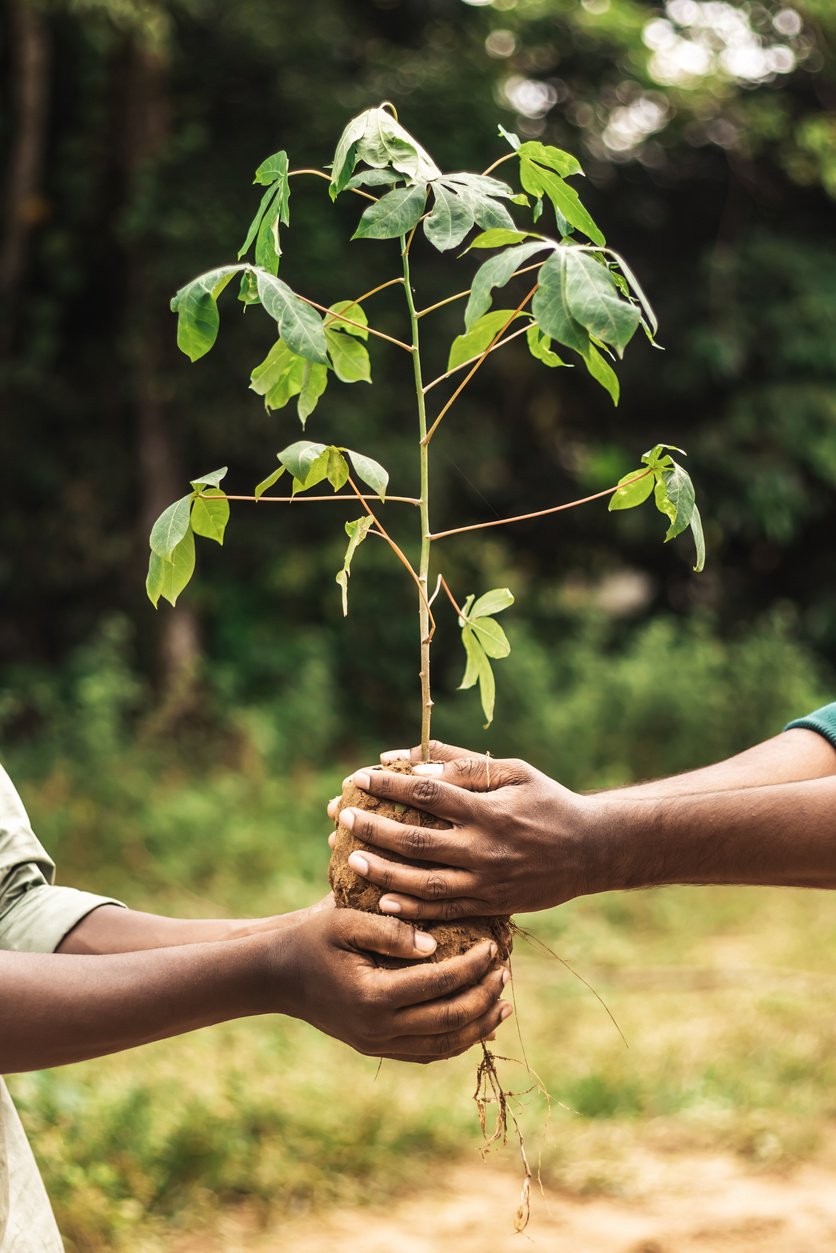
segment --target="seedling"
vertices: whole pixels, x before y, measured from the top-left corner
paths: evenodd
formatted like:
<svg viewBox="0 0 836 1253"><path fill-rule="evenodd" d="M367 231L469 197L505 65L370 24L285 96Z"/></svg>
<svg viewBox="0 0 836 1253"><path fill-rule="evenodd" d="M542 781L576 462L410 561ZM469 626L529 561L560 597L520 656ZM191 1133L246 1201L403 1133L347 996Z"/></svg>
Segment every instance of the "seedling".
<svg viewBox="0 0 836 1253"><path fill-rule="evenodd" d="M610 509L631 509L651 496L668 523L666 541L691 528L696 542L696 570L704 564L703 534L690 477L672 455L682 450L662 443L643 455L638 468L607 491L516 517L433 532L431 524L431 445L465 386L493 353L523 335L533 358L548 369L580 365L619 403L619 382L614 366L639 328L655 344L656 318L631 268L607 243L570 181L582 175L580 163L569 153L536 141L525 142L499 128L510 149L483 173L443 173L425 150L400 124L391 105L383 105L353 118L339 139L330 171L290 168L287 153L281 150L258 166L254 182L266 188L235 263L208 271L184 286L171 301L178 318L178 346L194 362L214 345L219 326L218 298L235 277L243 305L259 305L277 326L277 339L264 360L252 369L250 385L271 412L293 401L303 429L321 401L332 377L345 384L371 381L370 343L404 353L411 360L406 372L415 397L417 497L388 495L389 474L369 453L308 439L297 440L277 453L278 465L246 496L229 496L221 487L225 468L194 479L191 491L166 509L152 529L147 591L155 606L162 597L174 604L194 573L196 535L222 544L232 502L354 499L361 514L345 523L348 543L342 567L335 575L347 615L349 580L357 549L371 535L386 543L415 585L420 659L421 744L428 759L432 716L431 649L437 626L434 606L441 591L454 611L466 657L461 689L478 686L487 726L493 718L495 701L494 663L510 653L510 641L496 617L514 603L508 587L456 597L435 557L439 541L456 534L543 516L608 496ZM278 278L284 233L290 222L291 179L303 176L325 179L332 200L347 193L366 202L352 240L394 241L401 273L361 295L325 306ZM411 266L418 232L442 254L465 246L464 253L491 251L466 288L427 308L417 307ZM452 341L445 373L425 382L421 341L424 319L444 304L466 300L463 332ZM399 339L370 325L366 308L380 291L398 285L404 292L405 330ZM418 562L410 559L381 520L384 503L410 506L417 514ZM524 275L521 294L493 308L496 293ZM556 228L552 236L539 231L545 202L552 206ZM517 171L521 192L492 174L501 165ZM291 495L268 494L288 474ZM532 226L519 227L510 208L529 217ZM446 384L451 394L430 408ZM327 483L334 496L320 494Z"/></svg>

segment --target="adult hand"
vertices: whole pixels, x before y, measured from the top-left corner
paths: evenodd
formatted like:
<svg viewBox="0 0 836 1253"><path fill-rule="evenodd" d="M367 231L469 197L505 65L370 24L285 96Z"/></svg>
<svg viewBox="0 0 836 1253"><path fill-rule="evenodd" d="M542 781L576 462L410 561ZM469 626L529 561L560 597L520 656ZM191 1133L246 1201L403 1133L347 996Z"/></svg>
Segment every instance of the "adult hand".
<svg viewBox="0 0 836 1253"><path fill-rule="evenodd" d="M367 769L352 775L352 783L370 794L420 809L450 823L446 830L403 825L358 808L343 808L337 819L360 840L381 850L381 855L356 851L349 858L350 867L386 892L379 903L382 912L410 919L454 919L467 916L506 915L548 908L603 886L593 864L600 857L596 842L587 833L590 800L573 793L524 762L516 760L495 760L433 741L429 751L435 762L423 765L419 748L382 755L383 764L406 756L416 766L414 775ZM387 860L385 851L393 851L412 861L434 863L427 870Z"/></svg>
<svg viewBox="0 0 836 1253"><path fill-rule="evenodd" d="M426 959L436 947L432 937L397 919L346 909L329 909L313 914L282 935L282 943L289 946L293 972L289 1012L365 1054L416 1062L427 1062L457 1055L490 1035L512 1011L511 1005L498 999L509 974L503 968L493 969L497 946L487 941L464 954L438 963L425 962L397 970L377 964L372 953L404 960Z"/></svg>

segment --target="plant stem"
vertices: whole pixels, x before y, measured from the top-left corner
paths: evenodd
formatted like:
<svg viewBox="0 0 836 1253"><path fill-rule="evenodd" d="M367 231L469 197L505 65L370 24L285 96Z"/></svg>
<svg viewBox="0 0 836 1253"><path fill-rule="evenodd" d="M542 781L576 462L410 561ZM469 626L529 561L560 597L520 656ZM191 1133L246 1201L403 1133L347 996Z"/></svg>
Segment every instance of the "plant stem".
<svg viewBox="0 0 836 1253"><path fill-rule="evenodd" d="M426 405L423 386L418 320L411 284L408 248L406 238L402 235L401 242L405 297L410 319L412 342L412 355L419 429L421 547L419 566L419 582L422 594L419 603L420 649L421 663L420 673L422 710L421 725L421 755L423 761L428 761L432 706L430 662L430 653L432 637L428 596L428 585L431 545L429 509L429 452L426 440L427 432Z"/></svg>

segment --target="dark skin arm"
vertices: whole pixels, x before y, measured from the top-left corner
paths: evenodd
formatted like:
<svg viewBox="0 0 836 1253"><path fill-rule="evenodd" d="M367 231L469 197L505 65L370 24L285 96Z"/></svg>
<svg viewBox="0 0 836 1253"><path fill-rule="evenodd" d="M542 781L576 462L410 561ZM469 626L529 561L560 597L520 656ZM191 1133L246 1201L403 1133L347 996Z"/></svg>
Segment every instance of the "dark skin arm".
<svg viewBox="0 0 836 1253"><path fill-rule="evenodd" d="M577 795L523 762L486 759L446 745L432 745L432 754L441 764L417 767L415 776L365 770L352 778L363 789L428 811L450 823L447 831L407 828L359 810L344 810L338 819L381 853L352 854L351 865L386 891L380 910L406 918L452 918L473 914L506 914L549 908L581 895L617 889L677 883L717 883L836 887L836 751L818 734L796 727L723 762L676 777L588 796ZM386 861L387 849L417 860L441 863L442 868L423 870Z"/></svg>
<svg viewBox="0 0 836 1253"><path fill-rule="evenodd" d="M116 907L101 907L78 925L57 954L0 952L0 1073L31 1070L82 1060L183 1033L220 1021L268 1013L282 1013L302 1019L366 1054L423 1062L456 1055L495 1030L512 1009L498 999L506 972L491 969L495 953L487 943L451 960L392 970L377 966L373 952L415 961L431 952L435 941L396 919L330 908L301 912L291 922L234 938L190 939L171 946L124 952L121 943L133 948L141 937L196 934L188 925L168 927L173 920L124 917ZM116 952L98 952L109 932Z"/></svg>

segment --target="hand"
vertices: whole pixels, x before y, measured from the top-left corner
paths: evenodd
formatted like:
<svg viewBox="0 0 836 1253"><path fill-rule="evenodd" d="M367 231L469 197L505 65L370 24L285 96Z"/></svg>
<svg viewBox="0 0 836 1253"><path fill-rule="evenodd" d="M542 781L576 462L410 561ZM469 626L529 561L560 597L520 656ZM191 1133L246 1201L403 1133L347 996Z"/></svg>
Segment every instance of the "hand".
<svg viewBox="0 0 836 1253"><path fill-rule="evenodd" d="M361 1053L423 1063L456 1055L489 1036L512 1011L511 1005L498 999L509 974L503 968L495 969L496 946L486 941L463 955L436 963L427 962L401 969L389 969L375 963L373 953L406 960L426 959L436 946L432 937L399 920L347 909L328 909L314 914L285 933L284 942L292 947L294 993L289 1012L348 1044Z"/></svg>
<svg viewBox="0 0 836 1253"><path fill-rule="evenodd" d="M359 839L381 850L382 856L355 851L348 860L354 871L385 890L379 906L382 912L410 919L454 919L467 916L502 915L545 909L599 888L591 865L598 852L595 841L586 838L589 800L572 792L520 760L495 760L435 742L429 748L435 763L421 764L420 749L383 754L383 763L407 756L415 765L415 775L365 769L351 778L364 791L424 810L450 823L449 830L410 827L354 807L342 810L337 819ZM385 849L416 861L436 864L424 870L385 859ZM336 816L334 802L328 812Z"/></svg>

